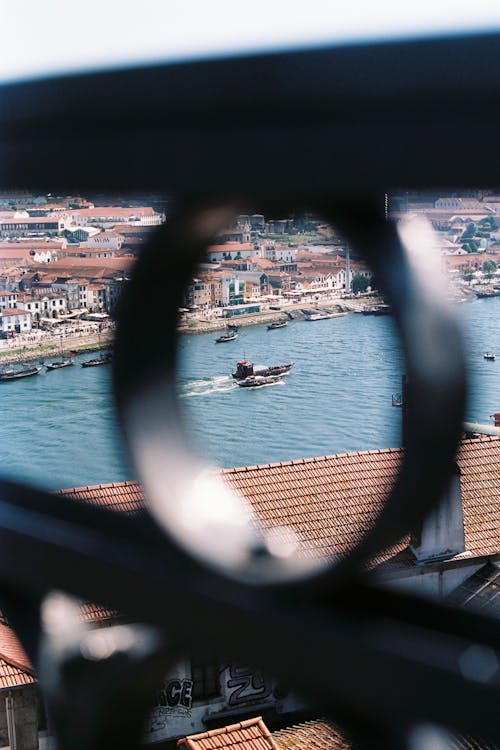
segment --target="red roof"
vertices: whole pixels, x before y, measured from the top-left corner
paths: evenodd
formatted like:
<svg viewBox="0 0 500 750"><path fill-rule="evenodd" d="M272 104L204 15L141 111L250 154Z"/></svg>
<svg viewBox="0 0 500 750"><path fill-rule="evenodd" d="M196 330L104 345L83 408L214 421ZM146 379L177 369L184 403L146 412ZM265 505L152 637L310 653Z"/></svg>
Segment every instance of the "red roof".
<svg viewBox="0 0 500 750"><path fill-rule="evenodd" d="M70 498L109 509L133 514L141 511L144 507L144 497L142 491L137 483L133 481L104 484L77 488L59 490L58 494L62 494Z"/></svg>
<svg viewBox="0 0 500 750"><path fill-rule="evenodd" d="M24 309L20 308L7 308L2 311L2 316L5 317L9 317L14 316L31 314L30 312Z"/></svg>
<svg viewBox="0 0 500 750"><path fill-rule="evenodd" d="M13 666L0 657L0 689L8 689L36 683L37 681L35 677L29 673L17 667Z"/></svg>
<svg viewBox="0 0 500 750"><path fill-rule="evenodd" d="M51 224L57 224L60 218L53 216L40 216L38 217L31 217L13 218L15 217L3 218L1 219L1 223L6 224L15 224L19 223L34 224L38 223Z"/></svg>
<svg viewBox="0 0 500 750"><path fill-rule="evenodd" d="M114 218L134 216L150 216L156 213L152 207L124 207L105 206L101 207L97 207L77 209L70 209L65 212L70 215L89 217Z"/></svg>
<svg viewBox="0 0 500 750"><path fill-rule="evenodd" d="M402 450L398 448L359 452L222 470L221 475L230 486L247 498L264 528L283 526L283 518L296 535L301 553L310 557L323 558L344 553L354 545L374 522L396 477L402 458ZM484 437L462 442L457 457L461 475L466 550L469 556L500 554L500 437ZM129 481L60 491L64 494L90 503L131 513L140 511L144 506L144 497L138 483ZM408 540L404 539L378 562L407 547Z"/></svg>
<svg viewBox="0 0 500 750"><path fill-rule="evenodd" d="M317 719L296 725L274 732L272 736L279 750L349 750L352 746L350 742L340 732L332 723L325 719Z"/></svg>
<svg viewBox="0 0 500 750"><path fill-rule="evenodd" d="M103 268L107 270L114 270L129 269L135 261L133 258L112 258L74 257L68 256L61 259L51 262L50 267L53 272L66 268L71 268L73 274L79 267L96 269Z"/></svg>
<svg viewBox="0 0 500 750"><path fill-rule="evenodd" d="M184 750L217 750L221 748L237 748L237 750L279 750L279 746L275 742L270 732L261 717L255 717L235 724L201 733L188 736L177 741L177 745Z"/></svg>
<svg viewBox="0 0 500 750"><path fill-rule="evenodd" d="M14 246L7 248L0 246L0 261L6 262L11 262L12 260L19 261L24 261L32 260L32 256L30 256L29 249L31 248L23 247L14 247Z"/></svg>
<svg viewBox="0 0 500 750"><path fill-rule="evenodd" d="M0 626L0 658L7 662L12 666L32 672L33 668L17 637L8 625L1 621Z"/></svg>
<svg viewBox="0 0 500 750"><path fill-rule="evenodd" d="M208 252L229 252L231 253L241 251L252 251L258 256L259 251L255 249L254 245L251 243L242 243L235 241L230 241L222 244L214 244L209 247Z"/></svg>
<svg viewBox="0 0 500 750"><path fill-rule="evenodd" d="M17 637L8 625L4 622L0 622L0 689L11 688L25 685L35 683L36 679L33 675L33 668Z"/></svg>
<svg viewBox="0 0 500 750"><path fill-rule="evenodd" d="M271 527L283 524L283 518L293 530L299 542L299 549L308 556L323 557L337 554L352 546L373 522L382 508L386 495L396 476L402 457L402 449L384 449L223 470L220 474L228 484L247 497L263 526ZM462 442L458 454L463 502L466 549L469 556L497 555L500 551L500 437L484 437ZM258 718L219 730L191 736L181 741L192 750L206 750L236 745L239 736L240 750L304 750L329 748L343 750L343 740L336 729L326 722L308 722L277 734L275 745L262 721ZM144 509L144 496L136 481L123 482L61 490L59 494L110 509L132 514ZM32 683L31 666L16 637L6 624L0 622L0 688ZM87 602L82 605L82 618L97 621L114 616L115 612ZM391 553L407 549L407 540L403 539ZM407 564L411 561L403 555L399 557Z"/></svg>

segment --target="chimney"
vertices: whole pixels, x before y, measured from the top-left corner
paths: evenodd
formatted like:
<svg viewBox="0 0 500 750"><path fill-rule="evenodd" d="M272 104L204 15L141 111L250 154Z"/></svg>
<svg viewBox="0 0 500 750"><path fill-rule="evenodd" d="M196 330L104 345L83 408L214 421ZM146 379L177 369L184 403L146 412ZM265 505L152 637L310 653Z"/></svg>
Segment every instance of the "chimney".
<svg viewBox="0 0 500 750"><path fill-rule="evenodd" d="M465 545L462 502L460 478L460 471L456 462L453 466L447 490L443 494L439 502L420 523L419 528L414 529L411 534L410 547L418 562L425 562L448 558L465 551Z"/></svg>
<svg viewBox="0 0 500 750"><path fill-rule="evenodd" d="M434 560L447 559L465 551L465 544L460 474L460 470L457 464L453 463L450 468L450 476L447 488L438 503L420 523L418 527L411 531L410 548L418 562L429 562ZM406 445L407 433L407 427L406 423L409 385L407 376L403 374L402 387L402 443Z"/></svg>

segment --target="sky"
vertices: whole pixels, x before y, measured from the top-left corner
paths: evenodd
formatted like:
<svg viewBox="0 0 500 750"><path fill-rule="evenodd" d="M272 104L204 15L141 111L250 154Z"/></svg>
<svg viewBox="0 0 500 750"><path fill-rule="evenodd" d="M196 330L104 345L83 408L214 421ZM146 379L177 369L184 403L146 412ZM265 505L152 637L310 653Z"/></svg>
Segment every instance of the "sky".
<svg viewBox="0 0 500 750"><path fill-rule="evenodd" d="M325 45L358 40L393 38L500 29L500 3L493 0L416 0L412 2L315 0L245 0L92 0L78 2L71 0L5 0L0 5L0 25L3 31L0 59L0 81L13 80L108 67L191 59L258 51Z"/></svg>

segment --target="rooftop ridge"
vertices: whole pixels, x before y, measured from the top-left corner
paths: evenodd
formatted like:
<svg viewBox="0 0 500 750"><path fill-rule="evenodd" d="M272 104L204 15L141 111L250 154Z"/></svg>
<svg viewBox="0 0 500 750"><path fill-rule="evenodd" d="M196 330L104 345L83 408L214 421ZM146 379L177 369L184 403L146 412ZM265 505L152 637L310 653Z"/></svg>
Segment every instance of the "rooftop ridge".
<svg viewBox="0 0 500 750"><path fill-rule="evenodd" d="M128 486L135 487L140 486L137 480L129 479L131 480L124 480L116 482L106 483L76 487L55 490L55 494L73 494L77 492L90 491L99 489L118 488L122 488Z"/></svg>
<svg viewBox="0 0 500 750"><path fill-rule="evenodd" d="M388 448L370 449L347 452L294 459L284 461L226 468L218 469L221 474L250 471L273 468L291 466L298 466L310 463L318 463L333 459L342 458L348 456L356 456L375 455L395 453L400 453L403 449L400 447L390 447Z"/></svg>
<svg viewBox="0 0 500 750"><path fill-rule="evenodd" d="M321 463L329 460L350 457L358 457L384 455L399 454L403 451L403 447L390 447L388 448L370 449L294 459L284 461L242 466L223 468L215 467L215 471L222 475L228 475L275 468L283 468L291 466L302 466L308 464ZM140 488L140 484L137 480L130 479L122 481L83 486L56 490L56 494L74 494L78 492L93 491L100 489L131 487ZM500 436L481 435L477 437L463 439L458 450L471 444L486 443L500 443Z"/></svg>
<svg viewBox="0 0 500 750"><path fill-rule="evenodd" d="M180 738L177 742L178 748L184 745L191 750L215 750L220 747L239 747L250 750L265 750L279 750L278 746L274 740L270 731L260 716L241 721L237 723ZM245 730L250 730L254 727L254 732L245 734ZM220 745L215 739L220 738ZM234 734L234 738L229 736Z"/></svg>

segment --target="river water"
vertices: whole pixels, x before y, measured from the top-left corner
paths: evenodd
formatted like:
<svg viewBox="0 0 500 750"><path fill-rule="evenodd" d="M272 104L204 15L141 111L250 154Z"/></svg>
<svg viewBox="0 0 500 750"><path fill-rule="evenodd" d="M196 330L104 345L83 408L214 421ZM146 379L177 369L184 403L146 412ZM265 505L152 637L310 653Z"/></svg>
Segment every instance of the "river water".
<svg viewBox="0 0 500 750"><path fill-rule="evenodd" d="M293 321L285 328L267 332L266 326L245 327L234 342L215 345L216 334L184 335L180 343L179 391L186 419L191 428L196 449L218 465L226 467L272 462L311 456L396 446L400 443L401 410L391 406L391 394L399 392L404 363L390 317L353 315L316 322ZM37 483L49 489L98 484L132 478L118 434L110 386L110 367L82 368L78 364L90 355L77 356L75 366L19 381L0 383L0 471L9 477ZM476 300L456 307L463 326L469 363L470 389L466 418L471 421L490 422L489 414L500 409L500 298ZM238 359L245 357L258 364L296 363L292 371L280 384L254 390L238 389L230 375ZM495 351L499 358L492 363L482 358L485 351Z"/></svg>

